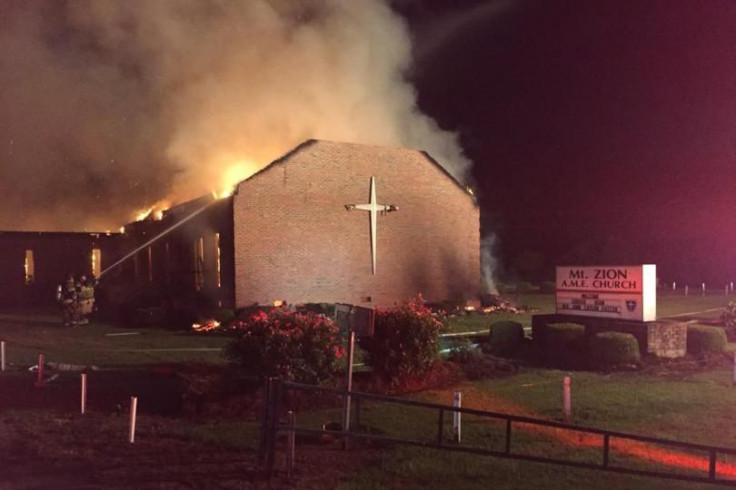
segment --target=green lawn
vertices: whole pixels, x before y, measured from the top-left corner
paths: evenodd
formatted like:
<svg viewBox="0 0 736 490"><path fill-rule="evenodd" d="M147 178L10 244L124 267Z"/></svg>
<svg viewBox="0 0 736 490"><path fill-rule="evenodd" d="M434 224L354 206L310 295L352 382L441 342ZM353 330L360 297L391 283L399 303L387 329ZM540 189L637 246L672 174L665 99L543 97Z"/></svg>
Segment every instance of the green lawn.
<svg viewBox="0 0 736 490"><path fill-rule="evenodd" d="M220 350L227 341L227 337L204 336L186 332L177 332L156 328L123 328L96 323L68 328L62 327L58 318L51 315L38 315L0 314L0 339L6 342L7 363L23 366L35 364L39 353L43 353L47 362L109 366L133 365L190 361L218 363L223 361Z"/></svg>
<svg viewBox="0 0 736 490"><path fill-rule="evenodd" d="M499 379L479 381L412 395L421 400L450 403L453 391L463 391L464 406L556 420L561 420L561 386L564 375L572 376L573 424L719 446L736 447L736 426L729 425L736 403L736 389L732 385L733 369L726 365L719 369L702 372L682 370L664 376L641 373L605 374L524 368L519 374ZM591 488L604 489L635 488L676 489L713 487L672 481L618 475L596 471L407 447L386 447L375 452L375 458L335 484L343 488L494 488L498 489L553 488ZM6 340L8 361L21 367L35 363L38 352L45 353L47 361L105 366L117 366L190 361L223 362L219 349L228 341L227 337L206 336L148 328L130 330L99 323L63 329L54 315L22 315L0 314L0 339ZM371 431L391 436L432 441L436 435L437 413L429 410L374 403L365 406L362 421ZM252 449L257 437L257 423L243 418L183 422L181 436L205 443ZM577 448L548 434L518 428L514 436L514 451L592 462L599 462L600 454L596 447ZM723 307L727 300L722 296L681 296L661 295L658 303L659 317L686 314L682 319L717 317L720 312L694 313ZM502 426L466 415L463 427L465 444L497 449L503 440ZM492 322L508 318L530 326L531 312L519 315L467 315L453 319L449 330L460 331L486 330ZM340 409L308 409L296 414L301 426L318 427L327 420L340 420ZM532 306L539 313L551 313L554 308L553 295L521 295L516 304ZM624 454L613 454L613 460L651 469L655 463L638 460ZM449 436L451 423L449 415L444 428ZM137 335L109 335L133 332Z"/></svg>
<svg viewBox="0 0 736 490"><path fill-rule="evenodd" d="M632 373L606 375L582 372L567 373L553 370L531 370L500 380L488 380L421 394L420 399L449 403L453 390L464 392L464 406L507 412L518 412L548 419L562 420L561 389L563 376L571 374L573 390L573 424L711 445L736 447L736 427L729 424L736 401L736 388L731 386L731 370L724 369L675 379L668 379ZM427 486L431 488L514 488L700 488L696 484L618 475L596 471L441 452L403 447L385 451L380 459L343 483L343 488L397 488L410 481L412 486ZM362 419L373 429L394 436L431 440L436 433L436 411L395 407L383 404L370 407ZM600 463L600 447L575 448L547 434L540 434L521 428L515 432L513 449L524 453L594 463ZM478 447L502 450L504 426L464 415L463 436L465 443ZM643 469L663 469L661 465L613 451L612 461ZM655 446L675 455L683 450ZM702 453L687 453L704 459L708 455ZM687 469L675 468L678 472L687 473Z"/></svg>

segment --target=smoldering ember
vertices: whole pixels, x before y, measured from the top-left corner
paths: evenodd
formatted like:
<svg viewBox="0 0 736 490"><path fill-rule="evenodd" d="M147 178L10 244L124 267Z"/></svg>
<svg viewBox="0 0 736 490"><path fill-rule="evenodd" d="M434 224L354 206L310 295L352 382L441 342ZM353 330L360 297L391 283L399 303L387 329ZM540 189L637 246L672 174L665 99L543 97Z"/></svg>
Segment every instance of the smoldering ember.
<svg viewBox="0 0 736 490"><path fill-rule="evenodd" d="M736 400L736 250L733 246L736 74L736 2L659 1L385 0L6 0L0 3L0 417L0 489L369 488L704 488L736 482L736 429L729 423Z"/></svg>

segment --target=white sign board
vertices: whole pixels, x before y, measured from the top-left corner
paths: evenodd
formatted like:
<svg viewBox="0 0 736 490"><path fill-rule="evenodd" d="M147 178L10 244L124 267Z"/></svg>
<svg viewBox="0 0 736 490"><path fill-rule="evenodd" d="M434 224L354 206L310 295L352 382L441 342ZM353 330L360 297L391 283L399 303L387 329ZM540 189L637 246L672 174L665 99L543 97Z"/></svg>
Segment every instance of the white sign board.
<svg viewBox="0 0 736 490"><path fill-rule="evenodd" d="M656 264L630 266L565 266L556 268L556 313L585 316L642 321L656 321Z"/></svg>

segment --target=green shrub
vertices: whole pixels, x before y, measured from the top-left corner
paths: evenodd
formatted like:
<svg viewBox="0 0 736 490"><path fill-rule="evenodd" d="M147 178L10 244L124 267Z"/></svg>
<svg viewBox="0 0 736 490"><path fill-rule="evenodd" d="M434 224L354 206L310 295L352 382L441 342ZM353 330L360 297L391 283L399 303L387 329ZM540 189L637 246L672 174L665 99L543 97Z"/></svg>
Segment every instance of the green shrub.
<svg viewBox="0 0 736 490"><path fill-rule="evenodd" d="M697 355L707 353L713 353L722 352L726 349L727 341L726 334L723 328L700 325L688 325L687 330L687 353Z"/></svg>
<svg viewBox="0 0 736 490"><path fill-rule="evenodd" d="M597 334L590 339L589 350L591 364L597 367L605 369L621 366L635 364L640 361L640 353L638 341L632 334L617 332L603 332Z"/></svg>
<svg viewBox="0 0 736 490"><path fill-rule="evenodd" d="M524 338L524 330L522 324L512 321L500 321L492 324L490 327L491 347L493 351L502 354L509 354L514 352L521 344Z"/></svg>
<svg viewBox="0 0 736 490"><path fill-rule="evenodd" d="M547 358L555 365L562 367L574 367L579 365L583 359L585 328L583 325L574 323L557 323L547 325L545 348Z"/></svg>
<svg viewBox="0 0 736 490"><path fill-rule="evenodd" d="M365 360L366 364L372 367L377 374L393 380L408 376L419 376L425 374L438 357L438 334L442 324L422 302L420 297L405 304L386 309L375 309L375 332L373 336L360 339L360 344L366 353Z"/></svg>
<svg viewBox="0 0 736 490"><path fill-rule="evenodd" d="M301 313L282 308L272 310L268 312L260 311L243 320L237 320L229 327L238 334L237 338L225 347L225 355L233 364L249 373L262 377L273 376L308 383L315 383L327 380L337 372L340 366L340 360L344 355L338 329L329 318L313 313Z"/></svg>

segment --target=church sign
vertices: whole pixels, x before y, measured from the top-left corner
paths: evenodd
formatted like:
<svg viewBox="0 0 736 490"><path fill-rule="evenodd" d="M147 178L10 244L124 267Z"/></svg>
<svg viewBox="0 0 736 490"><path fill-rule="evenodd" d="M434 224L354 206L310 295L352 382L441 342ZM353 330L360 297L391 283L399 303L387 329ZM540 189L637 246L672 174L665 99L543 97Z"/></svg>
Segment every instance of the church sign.
<svg viewBox="0 0 736 490"><path fill-rule="evenodd" d="M640 321L656 321L656 264L630 266L565 266L556 268L556 313L616 319Z"/></svg>

